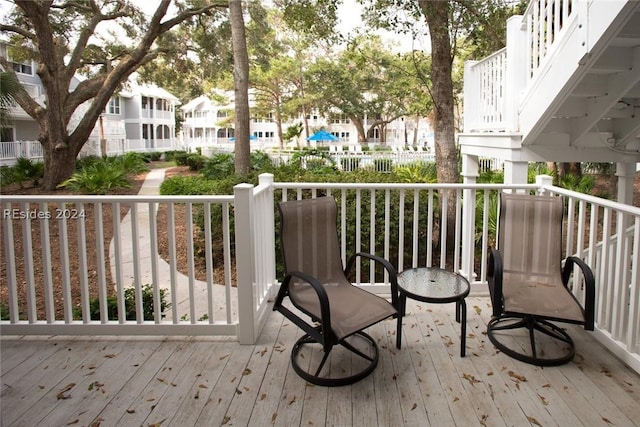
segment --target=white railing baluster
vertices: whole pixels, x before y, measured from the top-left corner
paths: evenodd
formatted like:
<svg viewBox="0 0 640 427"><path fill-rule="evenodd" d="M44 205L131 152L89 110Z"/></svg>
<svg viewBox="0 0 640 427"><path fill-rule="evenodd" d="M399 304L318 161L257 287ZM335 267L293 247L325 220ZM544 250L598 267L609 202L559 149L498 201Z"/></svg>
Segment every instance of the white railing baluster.
<svg viewBox="0 0 640 427"><path fill-rule="evenodd" d="M207 275L206 279L207 287L207 303L208 321L211 325L215 320L214 303L213 286L213 274L214 270L213 257L213 247L212 242L213 238L211 230L212 225L211 222L211 218L212 212L210 203L204 203L204 220L205 242L205 262Z"/></svg>
<svg viewBox="0 0 640 427"><path fill-rule="evenodd" d="M162 319L161 304L161 297L158 268L158 259L156 255L158 254L157 229L157 205L153 201L148 203L149 218L150 254L153 299L153 309L154 322L157 324L161 323Z"/></svg>
<svg viewBox="0 0 640 427"><path fill-rule="evenodd" d="M384 213L385 218L384 227L384 252L383 257L388 260L390 256L390 209L391 211L390 202L390 190L385 190Z"/></svg>
<svg viewBox="0 0 640 427"><path fill-rule="evenodd" d="M602 327L611 328L611 318L613 308L610 303L613 299L613 287L606 285L611 283L612 278L610 264L610 258L611 236L610 232L611 224L611 210L605 207L603 221L603 230L601 256L598 281L601 285L599 296L600 308L599 318Z"/></svg>
<svg viewBox="0 0 640 427"><path fill-rule="evenodd" d="M419 205L420 201L419 190L415 188L414 192L413 215L412 242L413 240L412 251L412 268L416 268L418 265L418 257L419 253L418 246L419 241L418 237L419 233L419 222L420 216Z"/></svg>
<svg viewBox="0 0 640 427"><path fill-rule="evenodd" d="M190 315L190 319L191 324L195 324L196 320L196 316L194 280L195 273L194 256L193 246L194 242L193 237L193 214L192 203L186 203L186 237L188 244L187 244L188 288Z"/></svg>
<svg viewBox="0 0 640 427"><path fill-rule="evenodd" d="M454 252L453 271L458 272L460 271L461 262L460 260L461 256L462 224L462 190L458 189L456 192L455 224L454 235ZM472 272L470 271L469 273L471 277Z"/></svg>
<svg viewBox="0 0 640 427"><path fill-rule="evenodd" d="M433 264L433 253L432 246L433 238L434 212L433 208L434 204L434 190L430 189L429 188L428 197L427 227L426 246L427 248L426 267L431 267Z"/></svg>
<svg viewBox="0 0 640 427"><path fill-rule="evenodd" d="M5 255L5 259L7 274L6 282L7 284L9 319L11 323L17 323L19 319L19 313L16 270L14 242L13 211L11 203L6 203L2 202L2 213L4 237Z"/></svg>
<svg viewBox="0 0 640 427"><path fill-rule="evenodd" d="M32 231L30 213L30 204L25 202L26 203L22 203L22 212L26 212L26 218L22 219L21 223L22 227L23 253L23 262L26 280L27 316L30 323L35 323L37 320L37 312L33 258L33 252Z"/></svg>
<svg viewBox="0 0 640 427"><path fill-rule="evenodd" d="M39 223L40 229L40 235L42 259L43 282L44 288L45 315L47 323L53 323L55 319L55 305L53 293L53 287L51 263L51 252L50 235L49 222L50 222L48 205L45 201L39 204L40 219Z"/></svg>
<svg viewBox="0 0 640 427"><path fill-rule="evenodd" d="M372 189L370 193L370 203L369 226L370 231L369 246L369 253L375 254L376 252L375 241L377 228L375 215L376 211L376 190ZM374 263L370 263L370 269L369 275L371 283L375 283L375 267ZM388 279L387 274L385 269L385 277L383 278L383 282L387 283Z"/></svg>
<svg viewBox="0 0 640 427"><path fill-rule="evenodd" d="M398 213L398 260L397 258L398 271L403 271L404 269L403 261L404 257L404 212L405 194L404 190L400 190L399 194Z"/></svg>
<svg viewBox="0 0 640 427"><path fill-rule="evenodd" d="M226 320L228 324L232 324L231 295L231 288L232 284L231 275L231 271L232 267L231 262L231 250L230 217L230 208L229 203L225 203L222 205L223 213L222 219L223 229L224 265L225 279L225 287L226 291L225 295L226 299Z"/></svg>
<svg viewBox="0 0 640 427"><path fill-rule="evenodd" d="M77 218L76 224L77 230L78 264L78 271L80 279L80 305L84 323L89 323L91 319L89 301L90 303L87 254L86 235L86 229L85 218ZM72 206L80 212L84 212L84 205L81 203ZM64 212L70 209L65 207Z"/></svg>
<svg viewBox="0 0 640 427"><path fill-rule="evenodd" d="M178 266L177 264L176 245L175 222L175 204L170 201L167 205L168 238L169 254L170 278L170 287L171 309L172 320L173 324L178 324L180 319L179 318L177 292L177 270Z"/></svg>
<svg viewBox="0 0 640 427"><path fill-rule="evenodd" d="M640 322L637 320L640 319L640 229L640 217L636 216L633 227L633 250L630 259L630 267L631 275L629 289L629 322L627 326L627 330L625 340L629 351L639 353L638 344L640 332Z"/></svg>
<svg viewBox="0 0 640 427"><path fill-rule="evenodd" d="M616 256L613 263L613 272L614 278L613 283L613 305L615 309L611 327L612 338L617 340L621 338L625 333L624 327L626 322L628 305L628 283L625 279L625 271L628 267L628 259L625 255L625 241L624 234L627 227L625 225L626 221L623 212L618 212L616 219L616 235L615 250Z"/></svg>
<svg viewBox="0 0 640 427"><path fill-rule="evenodd" d="M362 225L361 216L361 190L357 188L356 193L356 205L355 209L356 219L356 225L355 248L355 253L361 252ZM356 283L361 284L361 270L362 262L359 258L356 263Z"/></svg>
<svg viewBox="0 0 640 427"><path fill-rule="evenodd" d="M142 294L142 282L140 259L134 255L133 257L133 283L135 295L135 306L136 320L138 324L142 324L144 321ZM138 227L138 206L136 203L132 203L130 207L131 223L131 240L133 254L140 254Z"/></svg>
<svg viewBox="0 0 640 427"><path fill-rule="evenodd" d="M105 268L106 264L106 260L104 246L104 233L103 204L98 202L93 204L95 219L94 223L96 251L96 266L99 304L101 316L101 322L105 323L109 320L108 316L106 272Z"/></svg>
<svg viewBox="0 0 640 427"><path fill-rule="evenodd" d="M63 295L64 317L66 324L73 322L73 304L71 290L71 284L70 267L68 235L67 219L63 216L59 216L57 219L58 224L59 244L59 250L61 266L61 271L62 275L61 280ZM63 203L57 205L59 209L63 209L66 205Z"/></svg>
<svg viewBox="0 0 640 427"><path fill-rule="evenodd" d="M116 297L117 301L118 321L120 324L124 324L126 320L124 294L124 283L122 264L122 248L120 220L120 210L121 206L119 202L117 202L112 204L113 237L114 253L115 267Z"/></svg>
<svg viewBox="0 0 640 427"><path fill-rule="evenodd" d="M449 202L447 189L439 192L441 198L440 203L441 208L440 217L440 244L441 248L440 255L440 268L444 269L446 266L447 238L448 218L448 204Z"/></svg>

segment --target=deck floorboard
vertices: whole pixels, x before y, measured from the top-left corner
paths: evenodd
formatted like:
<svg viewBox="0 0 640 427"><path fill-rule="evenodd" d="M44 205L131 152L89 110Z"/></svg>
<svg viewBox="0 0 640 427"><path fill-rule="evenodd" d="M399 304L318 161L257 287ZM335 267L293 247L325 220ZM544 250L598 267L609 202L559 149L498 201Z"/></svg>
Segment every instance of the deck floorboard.
<svg viewBox="0 0 640 427"><path fill-rule="evenodd" d="M256 345L244 347L226 338L186 337L2 337L0 344L1 369L0 424L4 426L46 425L111 426L129 425L234 426L334 426L515 425L566 426L595 425L640 426L640 376L621 362L585 331L573 325L567 328L578 344L575 360L560 367L539 368L516 361L494 349L485 333L490 314L487 298L468 298L466 358L460 358L460 325L455 322L454 305L431 305L409 301L403 328L403 348L395 349L395 320L387 320L368 329L380 348L379 367L367 378L351 386L331 388L310 385L297 376L290 365L291 346L302 333L279 313L272 313ZM328 361L332 369L349 370L351 364L333 357ZM316 355L309 355L310 363L317 363Z"/></svg>

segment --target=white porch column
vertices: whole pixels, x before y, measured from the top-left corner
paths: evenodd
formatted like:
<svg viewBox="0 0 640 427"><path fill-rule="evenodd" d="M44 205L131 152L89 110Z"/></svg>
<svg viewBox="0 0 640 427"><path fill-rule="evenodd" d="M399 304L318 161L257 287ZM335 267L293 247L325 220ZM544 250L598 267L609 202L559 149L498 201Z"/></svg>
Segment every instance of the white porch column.
<svg viewBox="0 0 640 427"><path fill-rule="evenodd" d="M634 183L636 172L636 163L626 163L618 162L616 165L616 176L618 177L617 186L617 202L633 205L633 199Z"/></svg>
<svg viewBox="0 0 640 427"><path fill-rule="evenodd" d="M508 160L505 160L504 165L504 184L526 184L528 177L528 162L520 162Z"/></svg>
<svg viewBox="0 0 640 427"><path fill-rule="evenodd" d="M235 203L234 201L237 282L238 298L238 339L240 344L254 344L257 337L255 322L254 281L254 250L253 209L253 184L239 184L234 187Z"/></svg>
<svg viewBox="0 0 640 427"><path fill-rule="evenodd" d="M528 51L524 48L527 43L527 34L526 27L523 27L523 16L519 15L511 16L507 21L506 57L505 96L505 115L504 120L507 131L519 132L519 117L518 110L520 103L521 94L525 89L527 81L527 57Z"/></svg>
<svg viewBox="0 0 640 427"><path fill-rule="evenodd" d="M461 261L460 274L472 283L474 274L473 268L474 256L475 229L476 189L463 189L463 196L462 234L461 241ZM475 184L479 175L479 161L478 156L466 154L462 155L462 174L464 184Z"/></svg>

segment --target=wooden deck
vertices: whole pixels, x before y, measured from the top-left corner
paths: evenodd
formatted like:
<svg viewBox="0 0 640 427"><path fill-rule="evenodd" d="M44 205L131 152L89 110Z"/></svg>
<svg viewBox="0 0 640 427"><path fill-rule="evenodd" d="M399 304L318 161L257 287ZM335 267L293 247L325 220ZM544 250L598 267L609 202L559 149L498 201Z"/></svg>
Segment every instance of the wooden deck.
<svg viewBox="0 0 640 427"><path fill-rule="evenodd" d="M468 298L467 357L459 357L459 326L454 320L454 305L430 305L408 301L408 315L404 320L403 349L395 349L395 321L389 320L370 328L369 333L379 341L381 361L373 374L355 385L335 389L308 385L292 371L289 358L292 344L299 334L298 329L277 313L273 313L256 346L243 346L225 339L160 338L40 337L3 337L1 343L1 425L6 426L222 426L319 426L323 425L394 426L479 426L555 426L625 426L640 425L640 376L620 362L583 330L570 326L570 332L577 342L578 353L573 362L558 368L538 368L518 362L496 351L484 333L490 312L488 298Z"/></svg>

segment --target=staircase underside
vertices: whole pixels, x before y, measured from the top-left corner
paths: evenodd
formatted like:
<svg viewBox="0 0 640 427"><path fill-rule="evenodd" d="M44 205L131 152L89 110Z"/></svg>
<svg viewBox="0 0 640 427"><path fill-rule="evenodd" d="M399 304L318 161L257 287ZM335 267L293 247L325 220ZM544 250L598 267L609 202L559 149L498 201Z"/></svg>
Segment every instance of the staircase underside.
<svg viewBox="0 0 640 427"><path fill-rule="evenodd" d="M537 76L530 82L520 103L518 132L500 131L470 132L459 135L463 154L496 157L514 161L614 162L640 162L640 2L631 1L625 4L613 13L610 2L592 2L580 19L588 19L608 13L613 15L603 27L597 40L587 40L593 33L581 33L584 24L579 19L575 26L575 32L557 47Z"/></svg>

